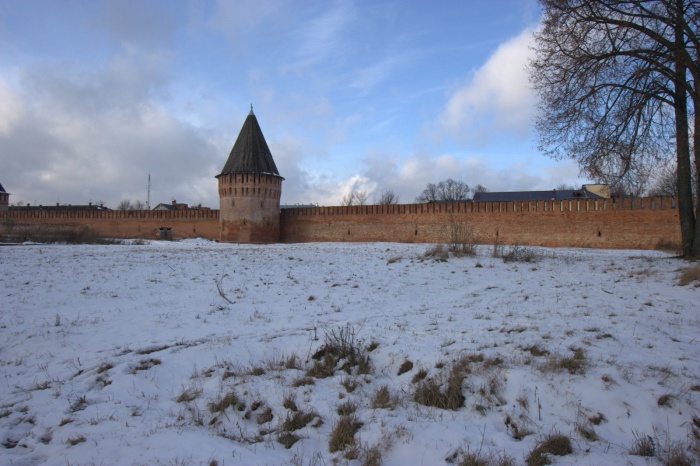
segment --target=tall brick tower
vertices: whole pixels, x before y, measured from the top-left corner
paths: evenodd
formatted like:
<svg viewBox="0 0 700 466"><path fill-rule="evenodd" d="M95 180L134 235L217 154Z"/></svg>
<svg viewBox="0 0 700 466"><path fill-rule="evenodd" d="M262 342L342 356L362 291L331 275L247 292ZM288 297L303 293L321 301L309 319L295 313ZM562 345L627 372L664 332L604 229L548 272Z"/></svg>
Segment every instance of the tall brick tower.
<svg viewBox="0 0 700 466"><path fill-rule="evenodd" d="M9 202L9 192L8 194L0 183L0 211L4 210L8 210Z"/></svg>
<svg viewBox="0 0 700 466"><path fill-rule="evenodd" d="M225 242L248 243L271 243L280 241L280 207L281 185L284 178L280 176L251 105L251 109L245 121L222 172L217 176L220 201L220 241Z"/></svg>

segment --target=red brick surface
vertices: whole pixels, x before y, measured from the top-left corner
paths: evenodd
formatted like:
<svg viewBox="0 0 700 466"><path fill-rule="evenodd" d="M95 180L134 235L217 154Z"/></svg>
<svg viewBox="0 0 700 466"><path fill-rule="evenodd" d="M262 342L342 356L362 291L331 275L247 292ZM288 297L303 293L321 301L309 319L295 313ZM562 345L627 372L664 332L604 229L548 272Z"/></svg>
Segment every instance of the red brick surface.
<svg viewBox="0 0 700 466"><path fill-rule="evenodd" d="M159 228L172 228L173 239L200 237L237 242L337 242L341 241L372 242L378 241L431 243L448 242L452 225L466 225L474 230L480 242L565 247L626 248L651 249L661 243L681 243L678 212L673 198L640 198L633 200L596 200L490 203L411 204L404 205L300 208L286 209L278 216L277 194L282 181L277 184L238 185L237 188L248 188L247 195L221 196L222 208L226 207L226 202L236 201L229 211L241 216L221 221L218 210L156 211L61 211L38 212L0 211L0 234L29 228L89 226L105 237L158 239ZM249 189L256 189L254 197ZM234 187L225 184L219 188Z"/></svg>

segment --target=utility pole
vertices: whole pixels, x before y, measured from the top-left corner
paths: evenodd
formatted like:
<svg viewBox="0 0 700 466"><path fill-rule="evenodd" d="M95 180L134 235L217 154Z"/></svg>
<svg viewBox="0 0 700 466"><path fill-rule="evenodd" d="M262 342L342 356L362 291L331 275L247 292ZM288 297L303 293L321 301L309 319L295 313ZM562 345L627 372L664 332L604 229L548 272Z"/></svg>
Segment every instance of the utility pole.
<svg viewBox="0 0 700 466"><path fill-rule="evenodd" d="M149 169L148 176L148 181L147 200L146 205L148 210L150 210L150 196L151 180L150 171Z"/></svg>

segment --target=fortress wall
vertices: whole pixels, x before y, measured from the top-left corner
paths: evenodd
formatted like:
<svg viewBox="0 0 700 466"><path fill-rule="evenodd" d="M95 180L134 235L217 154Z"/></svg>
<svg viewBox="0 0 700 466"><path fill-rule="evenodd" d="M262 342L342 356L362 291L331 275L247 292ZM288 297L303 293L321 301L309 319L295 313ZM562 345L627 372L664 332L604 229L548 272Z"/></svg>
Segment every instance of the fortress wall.
<svg viewBox="0 0 700 466"><path fill-rule="evenodd" d="M282 242L399 242L442 243L450 241L452 228L466 226L473 229L480 243L516 244L561 247L633 248L648 249L656 247L659 242L680 244L680 230L677 206L674 198L638 198L621 200L603 199L588 199L565 201L412 204L381 206L294 208L281 210L280 225ZM219 210L187 210L183 211L0 211L0 233L21 236L23 231L90 227L100 235L107 237L157 239L161 228L171 228L173 239L201 237L213 240L220 239Z"/></svg>
<svg viewBox="0 0 700 466"><path fill-rule="evenodd" d="M171 228L172 239L179 239L201 237L214 240L219 238L219 210L146 211L9 211L0 212L0 233L19 236L29 233L36 233L53 229L64 230L88 227L94 230L101 236L113 238L132 238L157 239L161 228Z"/></svg>
<svg viewBox="0 0 700 466"><path fill-rule="evenodd" d="M632 248L651 249L661 241L680 244L680 231L677 207L673 198L638 198L634 199L589 199L562 201L411 204L407 205L295 208L282 210L281 237L284 242L384 241L433 243L450 241L452 228L466 226L473 229L480 242L561 247Z"/></svg>

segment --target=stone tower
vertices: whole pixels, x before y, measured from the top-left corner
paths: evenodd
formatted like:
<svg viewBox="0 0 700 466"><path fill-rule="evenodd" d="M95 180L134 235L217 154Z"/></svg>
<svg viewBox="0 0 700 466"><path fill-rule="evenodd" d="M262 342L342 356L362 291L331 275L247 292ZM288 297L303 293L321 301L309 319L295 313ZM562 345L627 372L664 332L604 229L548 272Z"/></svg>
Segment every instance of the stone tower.
<svg viewBox="0 0 700 466"><path fill-rule="evenodd" d="M9 202L9 196L10 194L6 192L2 185L0 183L0 211L7 210L8 210Z"/></svg>
<svg viewBox="0 0 700 466"><path fill-rule="evenodd" d="M281 185L284 178L280 176L251 105L251 109L246 119L221 173L217 175L220 203L220 241L225 242L248 243L272 243L280 241L280 207Z"/></svg>

